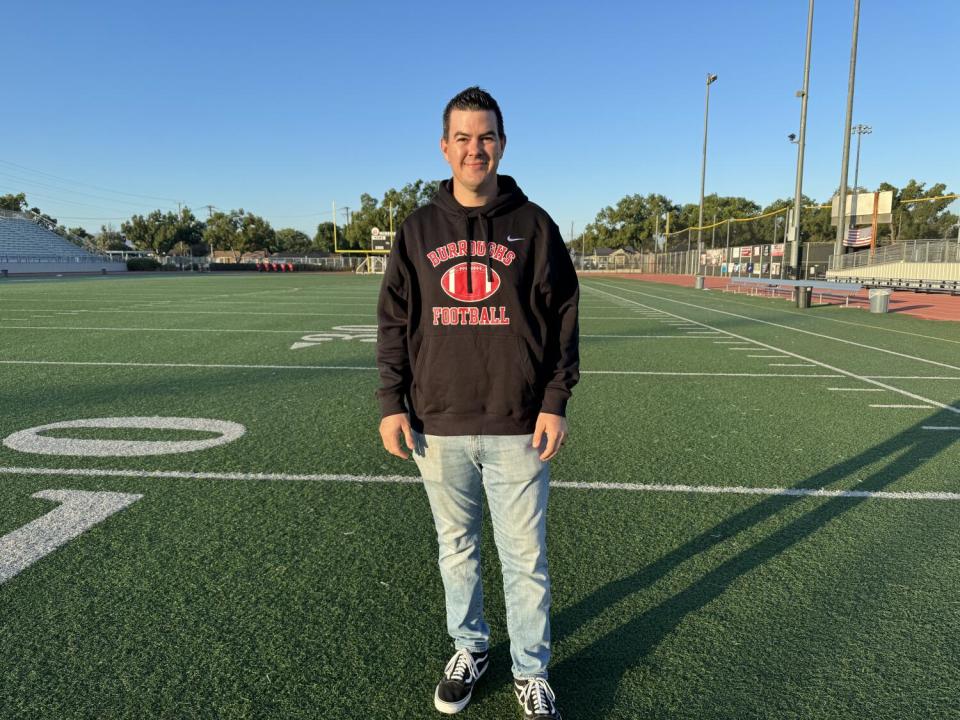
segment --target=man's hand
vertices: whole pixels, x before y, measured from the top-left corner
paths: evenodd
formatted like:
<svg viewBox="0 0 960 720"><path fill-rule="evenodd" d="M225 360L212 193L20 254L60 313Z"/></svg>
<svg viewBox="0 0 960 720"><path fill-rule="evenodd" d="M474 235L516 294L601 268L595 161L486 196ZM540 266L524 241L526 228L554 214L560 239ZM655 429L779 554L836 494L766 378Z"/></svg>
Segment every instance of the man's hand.
<svg viewBox="0 0 960 720"><path fill-rule="evenodd" d="M541 444L546 444L540 455L541 461L547 461L555 456L567 437L567 422L565 417L548 413L541 412L538 416L532 441L533 447L540 449ZM545 435L547 441L543 442Z"/></svg>
<svg viewBox="0 0 960 720"><path fill-rule="evenodd" d="M410 457L402 448L399 438L402 434L407 447L412 451L414 447L414 441L411 426L406 412L383 417L380 424L379 429L384 447L391 454L406 460Z"/></svg>

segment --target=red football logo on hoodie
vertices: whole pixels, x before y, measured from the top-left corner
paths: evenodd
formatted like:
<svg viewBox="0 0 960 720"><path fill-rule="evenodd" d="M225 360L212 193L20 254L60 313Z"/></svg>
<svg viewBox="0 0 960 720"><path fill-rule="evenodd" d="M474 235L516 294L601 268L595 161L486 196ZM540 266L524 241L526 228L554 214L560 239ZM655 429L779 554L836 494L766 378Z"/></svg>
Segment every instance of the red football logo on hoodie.
<svg viewBox="0 0 960 720"><path fill-rule="evenodd" d="M449 268L443 275L441 279L441 287L447 295L454 299L466 302L476 302L484 300L495 294L500 286L500 276L490 267L490 276L488 281L488 268L486 264L477 262L472 262L471 267L472 290L468 292L468 280L467 263L461 263Z"/></svg>

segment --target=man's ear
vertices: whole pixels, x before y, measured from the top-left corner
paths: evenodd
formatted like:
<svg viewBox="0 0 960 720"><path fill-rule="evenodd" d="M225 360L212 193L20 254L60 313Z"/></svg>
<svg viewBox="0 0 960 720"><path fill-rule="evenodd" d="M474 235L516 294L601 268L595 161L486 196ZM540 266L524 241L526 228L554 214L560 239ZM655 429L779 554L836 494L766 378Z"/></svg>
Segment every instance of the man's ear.
<svg viewBox="0 0 960 720"><path fill-rule="evenodd" d="M502 159L505 149L507 141L506 135L502 135L504 136L501 136L501 143L500 158Z"/></svg>
<svg viewBox="0 0 960 720"><path fill-rule="evenodd" d="M440 148L443 155L446 160L447 158L447 146L448 144L446 138L442 136L440 139Z"/></svg>

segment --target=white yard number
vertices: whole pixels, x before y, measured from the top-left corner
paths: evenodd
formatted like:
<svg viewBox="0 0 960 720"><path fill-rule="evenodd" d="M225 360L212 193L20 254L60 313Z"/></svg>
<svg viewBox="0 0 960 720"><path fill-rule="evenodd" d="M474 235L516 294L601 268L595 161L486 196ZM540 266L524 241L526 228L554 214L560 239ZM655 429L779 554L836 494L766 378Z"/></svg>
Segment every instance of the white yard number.
<svg viewBox="0 0 960 720"><path fill-rule="evenodd" d="M111 492L68 490L44 490L33 494L31 497L59 502L60 506L18 529L0 537L0 585L34 563L92 527L140 499L142 495Z"/></svg>
<svg viewBox="0 0 960 720"><path fill-rule="evenodd" d="M11 434L3 440L3 445L18 452L96 457L117 456L143 456L195 451L223 445L241 437L247 431L243 425L227 421L199 418L157 417L113 417L58 422L35 427ZM32 497L61 503L59 507L18 529L0 537L0 585L23 570L97 524L142 498L140 494L59 489L36 492ZM41 434L48 431L86 428L180 430L217 433L217 437L188 441L143 441L48 437Z"/></svg>
<svg viewBox="0 0 960 720"><path fill-rule="evenodd" d="M354 341L372 343L377 341L377 326L367 325L344 325L335 327L331 331L306 335L292 345L291 350L300 349L335 340Z"/></svg>

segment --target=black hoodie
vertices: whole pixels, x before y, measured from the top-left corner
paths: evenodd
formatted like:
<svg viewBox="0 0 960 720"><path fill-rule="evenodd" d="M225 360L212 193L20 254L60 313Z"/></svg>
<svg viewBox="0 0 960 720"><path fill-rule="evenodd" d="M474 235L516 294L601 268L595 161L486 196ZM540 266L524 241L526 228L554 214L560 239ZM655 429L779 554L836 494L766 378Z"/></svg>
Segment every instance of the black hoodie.
<svg viewBox="0 0 960 720"><path fill-rule="evenodd" d="M382 416L408 411L414 430L433 435L524 434L533 432L539 411L563 415L568 397L579 378L578 329L578 284L573 265L556 225L545 211L529 201L511 177L498 175L498 195L483 207L465 208L451 195L452 181L443 182L431 203L413 212L399 227L379 296L377 358L381 384L378 394Z"/></svg>

